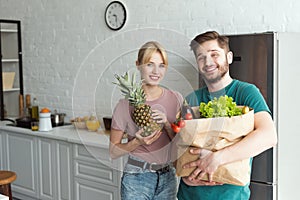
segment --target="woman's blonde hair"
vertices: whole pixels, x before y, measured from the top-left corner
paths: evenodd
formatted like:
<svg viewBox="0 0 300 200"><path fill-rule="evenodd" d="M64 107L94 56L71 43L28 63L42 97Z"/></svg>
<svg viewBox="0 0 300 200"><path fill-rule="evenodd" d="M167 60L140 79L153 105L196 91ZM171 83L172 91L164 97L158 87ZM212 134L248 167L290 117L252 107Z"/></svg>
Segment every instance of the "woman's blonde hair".
<svg viewBox="0 0 300 200"><path fill-rule="evenodd" d="M163 60L163 64L166 66L168 66L168 61L167 54L164 48L158 42L154 41L150 41L146 43L139 49L138 55L138 59L137 61L139 65L141 65L149 63L150 60L153 53L157 52L161 54Z"/></svg>

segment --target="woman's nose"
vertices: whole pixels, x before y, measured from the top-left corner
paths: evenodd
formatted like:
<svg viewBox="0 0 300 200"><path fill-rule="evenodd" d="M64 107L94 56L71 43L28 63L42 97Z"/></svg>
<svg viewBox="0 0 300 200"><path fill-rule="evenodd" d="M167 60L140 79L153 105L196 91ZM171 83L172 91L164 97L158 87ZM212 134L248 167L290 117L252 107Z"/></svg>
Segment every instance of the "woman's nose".
<svg viewBox="0 0 300 200"><path fill-rule="evenodd" d="M152 72L154 73L158 73L158 70L159 66L158 65L154 65Z"/></svg>

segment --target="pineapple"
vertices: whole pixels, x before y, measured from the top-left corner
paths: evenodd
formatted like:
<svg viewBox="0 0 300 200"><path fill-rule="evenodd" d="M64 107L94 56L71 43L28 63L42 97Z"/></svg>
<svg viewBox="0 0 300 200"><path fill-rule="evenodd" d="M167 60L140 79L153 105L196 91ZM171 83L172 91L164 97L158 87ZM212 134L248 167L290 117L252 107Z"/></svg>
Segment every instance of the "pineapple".
<svg viewBox="0 0 300 200"><path fill-rule="evenodd" d="M125 75L121 76L115 74L115 77L118 81L118 83L113 83L117 85L118 85L122 93L129 102L130 105L134 107L133 113L132 114L132 118L138 127L143 128L144 131L141 135L144 137L149 136L154 131L159 130L161 129L160 125L155 122L155 120L153 120L151 116L152 112L151 108L149 105L145 104L146 99L146 95L142 87L142 79L140 82L136 82L136 75L137 74L133 73L131 78L128 72L126 72Z"/></svg>

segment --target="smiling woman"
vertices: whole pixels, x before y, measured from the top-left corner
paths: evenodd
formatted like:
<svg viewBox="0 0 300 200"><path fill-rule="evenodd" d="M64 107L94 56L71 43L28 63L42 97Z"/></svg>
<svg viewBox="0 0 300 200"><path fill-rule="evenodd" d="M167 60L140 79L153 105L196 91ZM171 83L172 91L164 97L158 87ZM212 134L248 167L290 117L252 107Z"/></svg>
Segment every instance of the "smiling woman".
<svg viewBox="0 0 300 200"><path fill-rule="evenodd" d="M167 71L168 61L166 51L158 42L151 41L144 44L139 50L136 66L140 73L141 77L141 82L135 83L135 75L131 76L127 73L122 76L115 75L118 81L117 84L125 98L120 100L114 109L111 128L110 141L110 152L112 159L129 154L129 158L124 170L121 185L121 194L122 200L143 199L176 199L176 193L177 181L170 153L172 139L176 136L172 129L170 123L176 120L176 115L180 110L183 100L182 96L177 92L160 87L160 83L163 79ZM126 132L128 135L128 143L122 143L122 138Z"/></svg>

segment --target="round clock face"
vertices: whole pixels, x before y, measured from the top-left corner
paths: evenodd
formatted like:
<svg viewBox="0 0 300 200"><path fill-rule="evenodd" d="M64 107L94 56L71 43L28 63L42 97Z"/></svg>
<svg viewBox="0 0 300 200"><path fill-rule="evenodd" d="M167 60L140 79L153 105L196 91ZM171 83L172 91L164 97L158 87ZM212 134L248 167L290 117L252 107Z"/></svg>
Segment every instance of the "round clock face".
<svg viewBox="0 0 300 200"><path fill-rule="evenodd" d="M105 13L105 21L108 27L113 30L118 30L122 28L125 24L126 20L126 15L127 15L125 7L121 2L117 1L112 1L107 7Z"/></svg>

